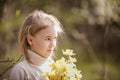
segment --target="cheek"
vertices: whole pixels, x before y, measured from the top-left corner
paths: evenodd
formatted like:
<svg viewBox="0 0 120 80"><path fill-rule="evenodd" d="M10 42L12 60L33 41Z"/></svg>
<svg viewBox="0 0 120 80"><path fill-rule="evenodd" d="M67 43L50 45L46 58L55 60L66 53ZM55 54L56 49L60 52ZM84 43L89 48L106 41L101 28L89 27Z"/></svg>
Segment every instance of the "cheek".
<svg viewBox="0 0 120 80"><path fill-rule="evenodd" d="M36 43L37 47L42 48L47 48L49 44L47 42L43 41L36 41Z"/></svg>

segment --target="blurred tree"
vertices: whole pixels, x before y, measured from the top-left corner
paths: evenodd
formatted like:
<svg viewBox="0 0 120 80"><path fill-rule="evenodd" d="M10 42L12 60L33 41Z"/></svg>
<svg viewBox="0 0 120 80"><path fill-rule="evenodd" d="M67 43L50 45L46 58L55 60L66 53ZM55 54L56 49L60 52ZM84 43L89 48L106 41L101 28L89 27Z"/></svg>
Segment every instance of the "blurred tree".
<svg viewBox="0 0 120 80"><path fill-rule="evenodd" d="M8 0L0 0L0 21L2 19L4 8L5 4L7 1Z"/></svg>

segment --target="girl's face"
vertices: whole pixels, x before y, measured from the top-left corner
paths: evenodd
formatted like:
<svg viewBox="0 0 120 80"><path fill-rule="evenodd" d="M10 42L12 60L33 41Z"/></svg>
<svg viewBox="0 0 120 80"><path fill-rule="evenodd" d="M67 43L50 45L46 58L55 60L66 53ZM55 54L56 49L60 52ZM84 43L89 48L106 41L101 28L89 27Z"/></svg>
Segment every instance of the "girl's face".
<svg viewBox="0 0 120 80"><path fill-rule="evenodd" d="M40 31L34 36L28 36L27 40L28 38L28 41L29 45L30 43L30 48L35 52L40 55L47 58L48 57L52 54L55 47L56 46L57 32L55 28L56 27L50 26L48 27L47 27Z"/></svg>

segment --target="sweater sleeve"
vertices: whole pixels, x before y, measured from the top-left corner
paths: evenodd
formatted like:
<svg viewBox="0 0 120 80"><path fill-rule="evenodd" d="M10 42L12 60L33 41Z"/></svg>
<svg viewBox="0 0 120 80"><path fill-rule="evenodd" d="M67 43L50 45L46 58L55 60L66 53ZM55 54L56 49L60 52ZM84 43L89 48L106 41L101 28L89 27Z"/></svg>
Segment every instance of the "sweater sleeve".
<svg viewBox="0 0 120 80"><path fill-rule="evenodd" d="M25 78L25 73L24 69L18 66L17 66L13 68L10 75L9 80L28 80L26 79Z"/></svg>

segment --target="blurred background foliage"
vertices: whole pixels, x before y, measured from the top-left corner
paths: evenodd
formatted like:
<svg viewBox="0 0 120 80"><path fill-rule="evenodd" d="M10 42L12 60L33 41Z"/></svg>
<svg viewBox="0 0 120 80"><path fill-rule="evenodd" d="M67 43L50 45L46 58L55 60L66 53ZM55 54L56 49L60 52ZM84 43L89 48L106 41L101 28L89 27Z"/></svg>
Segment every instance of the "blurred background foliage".
<svg viewBox="0 0 120 80"><path fill-rule="evenodd" d="M36 9L45 11L46 12L54 15L59 19L62 24L64 29L64 33L63 33L58 41L58 47L56 51L57 53L55 58L59 58L63 55L61 55L61 50L69 48L69 49L73 49L76 54L78 68L82 71L83 76L82 80L120 80L120 75L119 77L120 71L119 72L120 62L120 58L119 60L120 54L120 1L118 0L0 0L0 80L7 79L10 73L11 68L15 65L13 65L18 59L21 54L18 48L17 38L19 29L24 20L26 16L34 10ZM10 68L8 67L11 66Z"/></svg>

